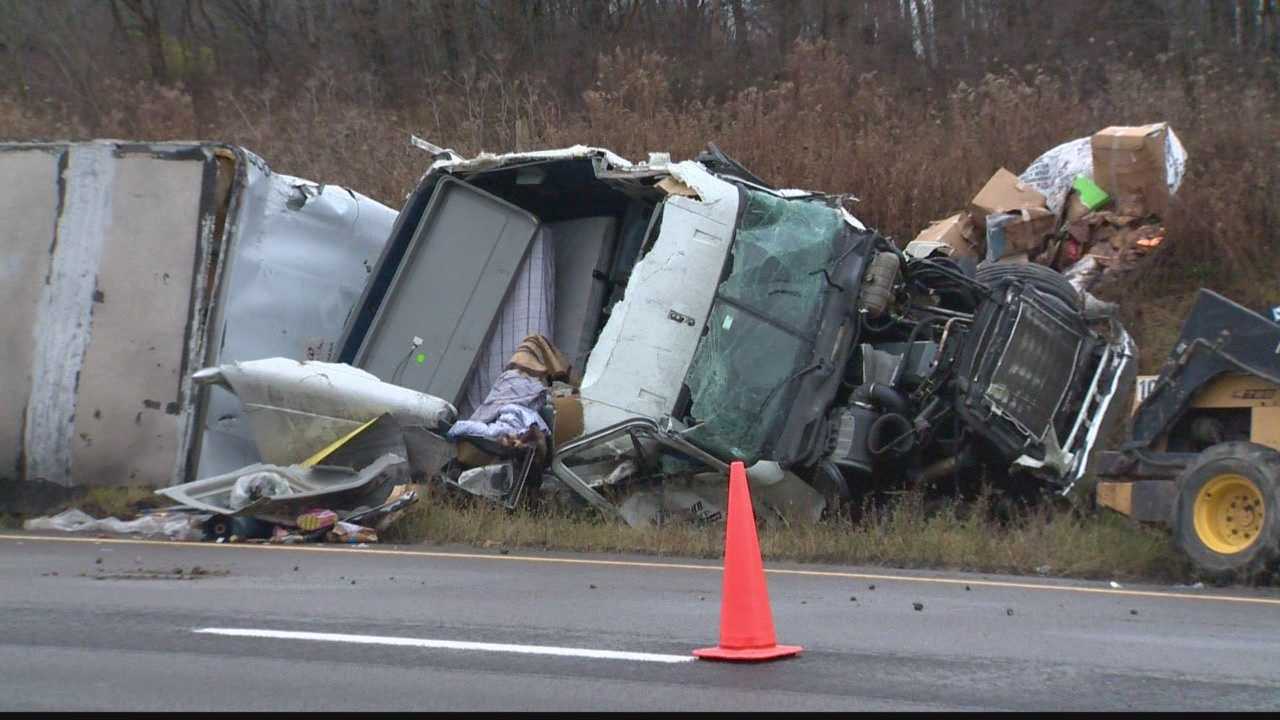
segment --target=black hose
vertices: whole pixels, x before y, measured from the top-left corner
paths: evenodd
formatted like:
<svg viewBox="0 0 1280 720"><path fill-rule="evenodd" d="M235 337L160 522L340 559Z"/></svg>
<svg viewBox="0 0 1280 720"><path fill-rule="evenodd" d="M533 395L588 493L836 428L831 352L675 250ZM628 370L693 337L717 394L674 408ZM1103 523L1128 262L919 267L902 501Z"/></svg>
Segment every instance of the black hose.
<svg viewBox="0 0 1280 720"><path fill-rule="evenodd" d="M874 404L893 413L902 415L908 412L909 404L905 396L888 385L876 383L866 383L857 387L850 396L851 402L859 402L863 404Z"/></svg>
<svg viewBox="0 0 1280 720"><path fill-rule="evenodd" d="M940 321L940 318L935 317L922 320L913 327L908 337L906 349L892 380L892 384L896 387L910 361L914 344L918 338L921 331L926 327Z"/></svg>

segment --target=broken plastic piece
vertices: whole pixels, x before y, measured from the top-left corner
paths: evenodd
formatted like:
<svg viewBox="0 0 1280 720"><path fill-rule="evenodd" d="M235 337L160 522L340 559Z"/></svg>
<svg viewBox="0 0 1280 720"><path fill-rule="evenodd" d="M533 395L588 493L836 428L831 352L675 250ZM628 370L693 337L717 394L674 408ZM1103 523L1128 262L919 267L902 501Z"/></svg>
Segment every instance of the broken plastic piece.
<svg viewBox="0 0 1280 720"><path fill-rule="evenodd" d="M368 372L342 364L318 362L300 362L284 358L268 358L202 369L192 376L196 383L224 386L237 395L249 419L255 442L265 462L280 465L293 463L310 456L380 415L390 412L400 423L435 428L446 426L457 418L453 405L438 398L384 382Z"/></svg>

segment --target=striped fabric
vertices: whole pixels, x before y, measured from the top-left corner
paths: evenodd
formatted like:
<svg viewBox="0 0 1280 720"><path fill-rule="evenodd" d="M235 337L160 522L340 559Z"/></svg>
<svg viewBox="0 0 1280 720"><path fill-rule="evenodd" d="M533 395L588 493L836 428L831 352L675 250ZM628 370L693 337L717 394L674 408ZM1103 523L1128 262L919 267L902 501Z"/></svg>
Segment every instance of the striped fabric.
<svg viewBox="0 0 1280 720"><path fill-rule="evenodd" d="M507 296L469 378L467 389L458 408L460 418L469 418L477 406L484 402L494 382L505 369L508 362L523 340L530 335L539 334L553 338L555 271L554 247L550 231L543 226L538 232L520 266Z"/></svg>

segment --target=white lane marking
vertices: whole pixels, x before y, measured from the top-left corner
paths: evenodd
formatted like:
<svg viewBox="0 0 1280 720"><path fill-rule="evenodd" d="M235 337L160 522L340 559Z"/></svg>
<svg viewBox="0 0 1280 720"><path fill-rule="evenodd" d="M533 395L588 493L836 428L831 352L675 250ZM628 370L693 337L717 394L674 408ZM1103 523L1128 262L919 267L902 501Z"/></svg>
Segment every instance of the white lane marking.
<svg viewBox="0 0 1280 720"><path fill-rule="evenodd" d="M349 643L456 650L462 650L599 659L665 663L681 663L696 660L693 656L674 655L564 647L475 642L317 632L224 628L197 628L194 633L236 637L240 637Z"/></svg>

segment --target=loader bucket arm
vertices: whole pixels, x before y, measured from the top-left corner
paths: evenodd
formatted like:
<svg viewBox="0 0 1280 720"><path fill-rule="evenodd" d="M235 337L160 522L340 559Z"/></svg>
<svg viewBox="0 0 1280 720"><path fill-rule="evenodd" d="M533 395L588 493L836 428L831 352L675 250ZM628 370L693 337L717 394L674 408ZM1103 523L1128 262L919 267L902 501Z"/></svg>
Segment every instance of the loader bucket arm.
<svg viewBox="0 0 1280 720"><path fill-rule="evenodd" d="M1134 417L1132 438L1123 449L1146 449L1181 416L1198 390L1219 375L1230 372L1248 373L1280 386L1280 325L1210 290L1201 289L1183 326L1181 334L1164 365L1151 393L1138 409Z"/></svg>

